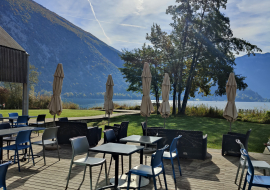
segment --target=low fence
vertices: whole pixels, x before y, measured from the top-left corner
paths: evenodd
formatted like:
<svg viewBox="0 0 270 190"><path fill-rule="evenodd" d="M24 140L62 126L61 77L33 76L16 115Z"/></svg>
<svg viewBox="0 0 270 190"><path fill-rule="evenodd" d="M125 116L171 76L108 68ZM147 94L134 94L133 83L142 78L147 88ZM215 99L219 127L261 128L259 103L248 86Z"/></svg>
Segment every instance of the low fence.
<svg viewBox="0 0 270 190"><path fill-rule="evenodd" d="M266 112L266 110L262 110L252 109L238 109L238 112L241 113L248 113L261 114L265 114Z"/></svg>

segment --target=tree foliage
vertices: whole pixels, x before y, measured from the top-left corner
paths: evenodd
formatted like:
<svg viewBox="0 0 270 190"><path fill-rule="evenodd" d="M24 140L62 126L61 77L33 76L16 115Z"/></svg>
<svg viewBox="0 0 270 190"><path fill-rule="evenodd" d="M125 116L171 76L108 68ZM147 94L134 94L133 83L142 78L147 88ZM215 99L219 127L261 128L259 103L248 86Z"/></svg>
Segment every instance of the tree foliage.
<svg viewBox="0 0 270 190"><path fill-rule="evenodd" d="M151 42L153 48L147 47L152 50L151 59L146 61L153 62L156 58L158 61L158 72L154 73L155 77L162 76L164 72L169 73L172 82L173 98L173 114L176 114L176 101L178 98L178 114L184 114L187 102L190 97L195 97L196 93L200 93L205 96L211 95L211 86L217 86L218 88L214 93L218 96L226 94L226 83L230 73L234 72L235 60L235 56L242 52L255 55L255 52L261 52L261 49L245 40L233 36L233 32L230 27L230 19L221 12L222 9L226 9L227 0L176 0L177 5L172 5L167 8L166 13L172 15L172 23L169 23L173 29L170 34L165 33L158 24L154 24L151 28L151 33L146 35L146 39ZM120 70L125 75L126 81L130 83L128 90L137 91L141 91L141 82L140 78L136 78L141 72L142 64L146 59L140 52L144 52L142 47L142 50L124 51L121 58L125 61L124 68ZM240 91L244 89L248 86L244 81L245 78L239 74L235 74L237 84ZM182 93L184 92L183 100L181 102ZM153 87L159 84L155 84Z"/></svg>

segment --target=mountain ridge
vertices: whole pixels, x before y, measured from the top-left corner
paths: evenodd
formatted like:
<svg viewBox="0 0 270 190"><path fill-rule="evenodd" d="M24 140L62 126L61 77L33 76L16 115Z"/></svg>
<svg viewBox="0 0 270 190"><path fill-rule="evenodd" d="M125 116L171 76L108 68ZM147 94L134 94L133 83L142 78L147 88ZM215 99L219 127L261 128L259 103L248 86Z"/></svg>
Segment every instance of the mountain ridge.
<svg viewBox="0 0 270 190"><path fill-rule="evenodd" d="M37 92L44 91L52 91L53 74L58 63L63 63L65 76L63 85L62 94L64 96L103 98L103 95L106 89L105 85L108 74L113 74L115 98L141 98L141 94L126 91L127 85L118 69L123 66L123 61L118 56L121 52L105 43L90 33L85 31L62 17L42 6L32 0L22 0L18 1L10 0L1 0L0 7L0 26L4 28L30 55L30 63L36 67L41 74L39 78L39 83L35 88ZM256 101L265 101L270 98L270 90L267 86L270 76L266 71L270 71L270 64L267 65L270 59L270 52L263 54L256 54L256 56L251 55L250 58L246 55L236 58L235 72L247 77L245 81L248 85L249 90L241 92L239 98ZM218 100L220 97L215 98L211 95L208 99ZM196 99L202 99L199 94Z"/></svg>

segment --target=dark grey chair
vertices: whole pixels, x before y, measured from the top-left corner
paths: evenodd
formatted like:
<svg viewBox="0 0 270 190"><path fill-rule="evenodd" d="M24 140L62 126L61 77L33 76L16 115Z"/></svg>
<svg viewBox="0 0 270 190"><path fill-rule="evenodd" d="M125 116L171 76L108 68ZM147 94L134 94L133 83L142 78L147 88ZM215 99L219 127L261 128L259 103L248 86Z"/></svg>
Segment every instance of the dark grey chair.
<svg viewBox="0 0 270 190"><path fill-rule="evenodd" d="M7 144L7 146L9 146L11 141L15 141L14 142L16 141L16 136L8 135L3 137L3 142L4 140ZM11 128L11 127L10 123L1 123L0 126L0 130L3 129L7 129ZM9 161L9 150L7 150L7 158Z"/></svg>
<svg viewBox="0 0 270 190"><path fill-rule="evenodd" d="M32 123L31 125L35 125L35 126L39 127L39 125L44 125L45 123L46 114L41 114L37 116L37 118L36 123ZM39 131L36 131L36 134L37 132L39 137Z"/></svg>
<svg viewBox="0 0 270 190"><path fill-rule="evenodd" d="M1 118L3 118L3 115L1 114L0 114L0 120L3 124L3 119L2 120Z"/></svg>
<svg viewBox="0 0 270 190"><path fill-rule="evenodd" d="M46 165L45 154L45 145L52 145L56 144L57 145L58 155L59 160L60 162L59 147L58 148L57 132L59 127L58 126L56 127L48 128L44 130L44 132L42 136L42 140L40 141L33 142L31 143L35 145L39 145L43 146L43 151L44 165ZM52 141L52 139L55 139L55 141Z"/></svg>
<svg viewBox="0 0 270 190"><path fill-rule="evenodd" d="M83 179L80 185L81 186L83 182L85 177L86 167L89 166L90 174L90 189L92 190L92 167L94 166L101 165L105 164L105 168L106 186L107 184L107 170L106 159L102 158L89 157L89 151L88 153L89 146L87 138L84 136L82 137L78 137L72 138L70 139L72 147L72 158L71 162L68 176L67 180L66 189L68 188L68 185L70 177L72 166L73 164L85 166L84 171ZM86 157L74 161L74 157L78 155L83 155L81 154L86 154Z"/></svg>

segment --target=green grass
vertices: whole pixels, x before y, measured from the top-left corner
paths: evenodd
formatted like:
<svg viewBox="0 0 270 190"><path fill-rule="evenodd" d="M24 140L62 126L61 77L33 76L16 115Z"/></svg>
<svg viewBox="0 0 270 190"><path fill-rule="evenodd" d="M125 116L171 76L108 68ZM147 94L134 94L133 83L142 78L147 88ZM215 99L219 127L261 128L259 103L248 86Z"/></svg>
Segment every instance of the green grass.
<svg viewBox="0 0 270 190"><path fill-rule="evenodd" d="M172 116L166 119L166 128L171 129L193 130L202 131L203 133L208 135L207 144L208 148L221 149L222 141L222 136L228 132L230 127L228 122L224 119L211 118L207 117L183 116L178 116L176 117ZM263 152L264 148L263 143L267 142L270 135L270 124L260 124L237 121L232 124L232 132L236 132L246 134L247 130L252 129L249 139L249 151L254 152ZM117 123L121 123L121 121L130 121L128 131L128 135L136 134L137 135L142 135L141 122L145 120L142 116L138 115L124 115L126 116L121 116L110 119L110 125ZM151 115L148 119L148 127L159 126L164 126L164 119L159 115ZM96 122L92 122L87 125L91 126L98 126L103 127L108 124L108 120L101 120Z"/></svg>
<svg viewBox="0 0 270 190"><path fill-rule="evenodd" d="M105 113L104 111L92 110L81 110L67 109L63 109L63 110L60 116L57 116L56 114L56 118L61 117L77 117L92 116L101 115L105 115ZM53 118L53 115L50 114L48 109L30 109L29 111L29 115L32 116L36 116L40 114L46 114L46 118ZM0 114L3 114L3 117L8 117L8 113L15 112L16 112L20 115L22 114L22 110L8 110L2 109L1 111L0 109Z"/></svg>

